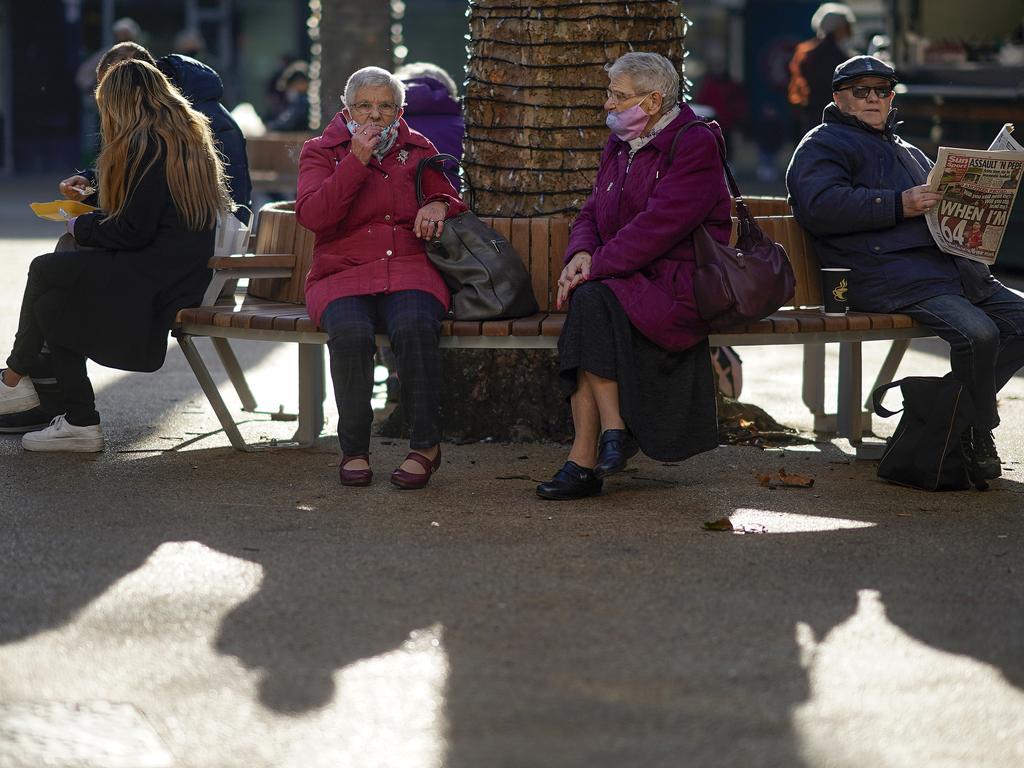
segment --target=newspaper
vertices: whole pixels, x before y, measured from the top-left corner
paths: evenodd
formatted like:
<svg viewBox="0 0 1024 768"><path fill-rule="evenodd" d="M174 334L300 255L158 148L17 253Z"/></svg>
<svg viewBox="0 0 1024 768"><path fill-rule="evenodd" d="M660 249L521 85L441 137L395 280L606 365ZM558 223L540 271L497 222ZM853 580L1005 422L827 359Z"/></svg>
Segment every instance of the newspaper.
<svg viewBox="0 0 1024 768"><path fill-rule="evenodd" d="M942 201L925 216L933 239L942 251L990 265L995 262L1024 171L1024 148L1012 137L1013 125L1006 124L987 151L940 147L934 168L929 176L929 189L943 194Z"/></svg>

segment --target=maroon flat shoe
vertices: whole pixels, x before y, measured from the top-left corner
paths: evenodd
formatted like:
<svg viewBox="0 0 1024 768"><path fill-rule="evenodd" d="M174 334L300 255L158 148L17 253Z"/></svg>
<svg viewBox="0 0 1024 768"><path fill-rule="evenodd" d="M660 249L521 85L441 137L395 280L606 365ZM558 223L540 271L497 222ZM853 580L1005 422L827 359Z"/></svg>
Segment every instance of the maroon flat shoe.
<svg viewBox="0 0 1024 768"><path fill-rule="evenodd" d="M412 490L422 489L427 485L433 473L440 467L441 459L440 447L436 458L432 461L420 453L413 451L407 455L406 460L411 460L419 464L426 471L422 474L415 474L405 471L400 467L395 469L390 478L392 483L401 489Z"/></svg>
<svg viewBox="0 0 1024 768"><path fill-rule="evenodd" d="M358 459L362 459L368 462L368 454L361 454L347 455L343 454L341 458L340 467L340 481L343 486L366 486L371 484L373 475L372 470L368 467L364 469L346 469L345 465L350 462Z"/></svg>

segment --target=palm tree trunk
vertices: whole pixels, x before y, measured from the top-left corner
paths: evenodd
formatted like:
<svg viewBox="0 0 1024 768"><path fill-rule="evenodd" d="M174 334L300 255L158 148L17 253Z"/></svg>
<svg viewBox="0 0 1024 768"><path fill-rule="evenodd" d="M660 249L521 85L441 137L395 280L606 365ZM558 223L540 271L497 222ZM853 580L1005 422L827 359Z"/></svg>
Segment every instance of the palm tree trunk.
<svg viewBox="0 0 1024 768"><path fill-rule="evenodd" d="M632 0L628 2L600 0L470 0L470 58L467 66L465 171L476 192L475 206L478 213L503 216L571 215L579 210L590 191L607 134L602 107L607 80L604 65L630 50L663 53L684 72L684 40L688 24L677 0ZM689 83L681 76L684 92Z"/></svg>
<svg viewBox="0 0 1024 768"><path fill-rule="evenodd" d="M353 72L363 67L373 65L389 70L394 68L394 46L401 41L393 41L391 6L390 0L321 0L311 4L309 26L312 43L311 92L311 112L315 119L318 115L321 123L313 128L323 128L341 107L340 98L346 81Z"/></svg>

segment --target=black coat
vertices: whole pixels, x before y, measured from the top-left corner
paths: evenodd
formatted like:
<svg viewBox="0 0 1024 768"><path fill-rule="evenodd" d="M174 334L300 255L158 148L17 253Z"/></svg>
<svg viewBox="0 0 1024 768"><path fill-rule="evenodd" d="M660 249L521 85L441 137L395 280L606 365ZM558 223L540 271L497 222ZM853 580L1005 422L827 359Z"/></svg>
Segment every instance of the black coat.
<svg viewBox="0 0 1024 768"><path fill-rule="evenodd" d="M101 212L80 215L74 223L74 237L80 245L97 249L80 254L90 263L60 314L47 328L47 340L81 353L103 366L134 371L155 371L162 366L166 353L168 333L178 310L199 304L212 275L206 264L214 252L214 229L190 232L180 220L166 182L164 161L162 156L128 193L128 201L119 217L107 221Z"/></svg>

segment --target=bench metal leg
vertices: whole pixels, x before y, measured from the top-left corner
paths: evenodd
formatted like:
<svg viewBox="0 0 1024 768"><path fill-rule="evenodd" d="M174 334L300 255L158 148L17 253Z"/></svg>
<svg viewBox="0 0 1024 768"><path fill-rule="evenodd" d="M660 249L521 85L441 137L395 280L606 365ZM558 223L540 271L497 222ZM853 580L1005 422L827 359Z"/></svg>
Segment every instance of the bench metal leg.
<svg viewBox="0 0 1024 768"><path fill-rule="evenodd" d="M228 340L224 338L212 337L211 341L218 356L241 402L243 411L256 412L257 403L249 387L243 370Z"/></svg>
<svg viewBox="0 0 1024 768"><path fill-rule="evenodd" d="M299 424L293 440L303 447L313 446L319 437L324 425L325 372L323 344L299 344Z"/></svg>
<svg viewBox="0 0 1024 768"><path fill-rule="evenodd" d="M803 349L803 376L802 397L803 401L814 417L814 432L835 432L835 415L825 413L825 344L806 344Z"/></svg>
<svg viewBox="0 0 1024 768"><path fill-rule="evenodd" d="M869 412L873 410L873 404L871 398L872 393L880 386L891 383L905 354L909 347L910 339L893 340L889 351L879 370L877 377L863 404L864 409Z"/></svg>
<svg viewBox="0 0 1024 768"><path fill-rule="evenodd" d="M837 409L837 435L846 438L855 446L861 442L864 429L863 420L864 415L861 409L862 395L862 346L860 342L841 342L840 346L839 363L839 383Z"/></svg>
<svg viewBox="0 0 1024 768"><path fill-rule="evenodd" d="M176 336L179 344L196 377L196 378L220 422L232 446L238 451L249 451L253 450L242 437L228 409L220 395L218 388L191 337L185 334L181 334Z"/></svg>

